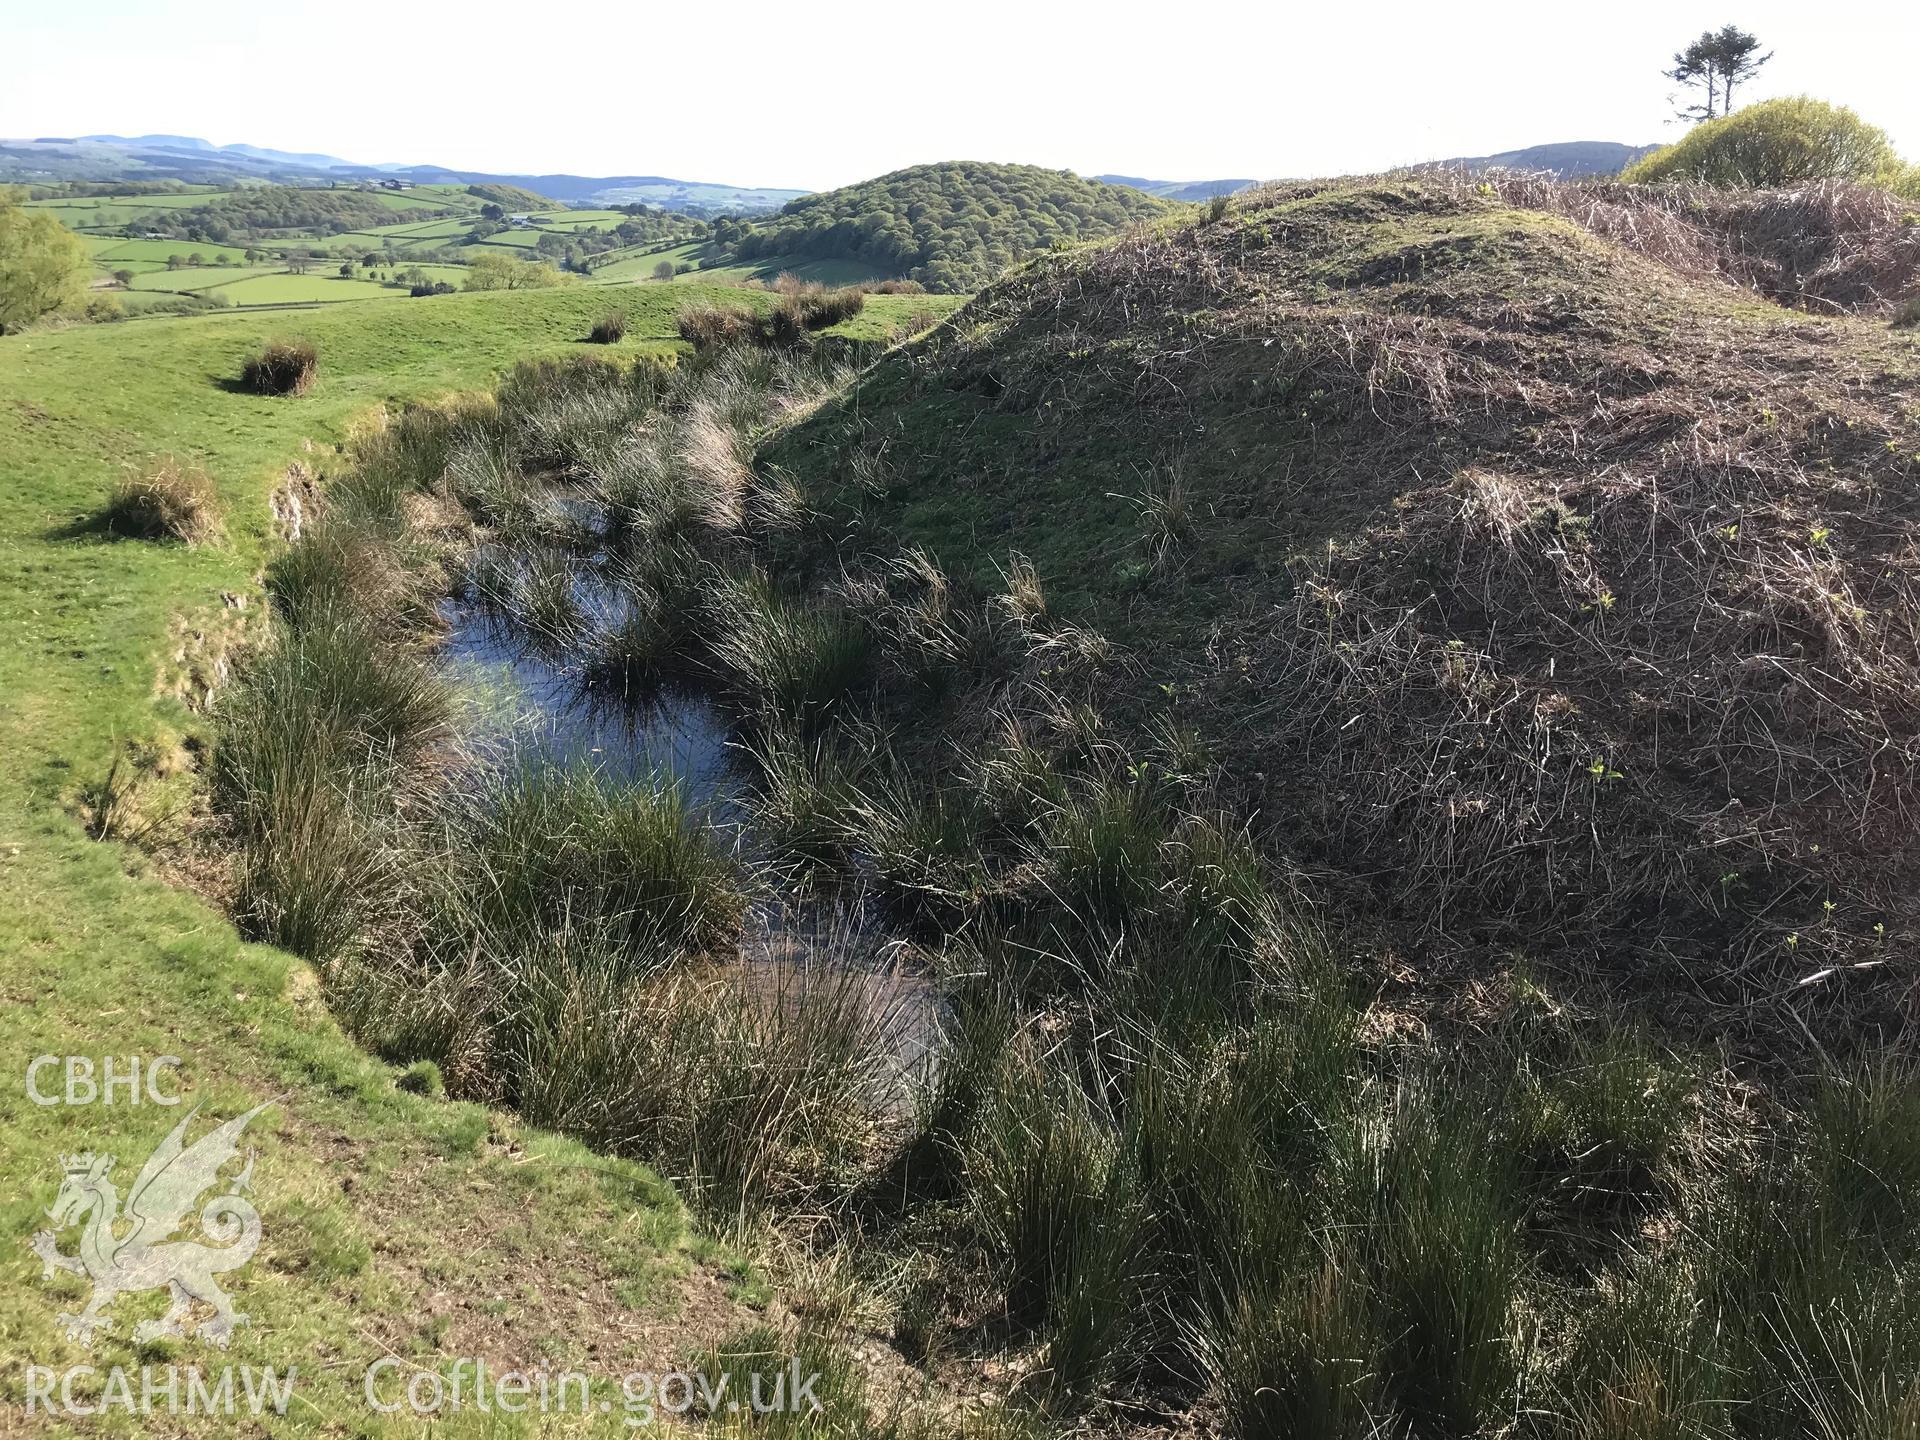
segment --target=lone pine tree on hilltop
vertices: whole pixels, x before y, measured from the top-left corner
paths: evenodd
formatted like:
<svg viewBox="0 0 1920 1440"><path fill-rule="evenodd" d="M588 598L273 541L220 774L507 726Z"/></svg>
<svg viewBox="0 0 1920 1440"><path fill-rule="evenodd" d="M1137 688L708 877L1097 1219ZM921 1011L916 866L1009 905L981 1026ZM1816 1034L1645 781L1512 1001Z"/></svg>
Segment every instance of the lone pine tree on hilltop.
<svg viewBox="0 0 1920 1440"><path fill-rule="evenodd" d="M1717 31L1707 31L1673 57L1674 68L1662 73L1684 86L1703 86L1705 101L1679 109L1680 118L1709 121L1719 115L1731 114L1734 88L1751 77L1772 58L1772 52L1755 56L1761 44L1757 37L1730 24Z"/></svg>

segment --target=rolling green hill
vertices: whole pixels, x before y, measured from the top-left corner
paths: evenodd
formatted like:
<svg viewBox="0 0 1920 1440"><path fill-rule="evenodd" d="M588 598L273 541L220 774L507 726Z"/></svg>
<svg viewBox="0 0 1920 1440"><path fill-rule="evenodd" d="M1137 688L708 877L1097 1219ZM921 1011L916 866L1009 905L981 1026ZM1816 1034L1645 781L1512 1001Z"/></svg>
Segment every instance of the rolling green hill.
<svg viewBox="0 0 1920 1440"><path fill-rule="evenodd" d="M921 282L930 290L956 293L976 289L1007 268L1054 246L1107 237L1166 210L1163 203L1138 191L1036 167L972 162L950 162L912 167L865 182L790 202L777 216L753 226L733 247L738 261L780 255L855 261Z"/></svg>
<svg viewBox="0 0 1920 1440"><path fill-rule="evenodd" d="M549 198L527 188L502 182L476 184L466 186L466 192L483 203L496 204L513 211L529 211L550 209L553 203Z"/></svg>

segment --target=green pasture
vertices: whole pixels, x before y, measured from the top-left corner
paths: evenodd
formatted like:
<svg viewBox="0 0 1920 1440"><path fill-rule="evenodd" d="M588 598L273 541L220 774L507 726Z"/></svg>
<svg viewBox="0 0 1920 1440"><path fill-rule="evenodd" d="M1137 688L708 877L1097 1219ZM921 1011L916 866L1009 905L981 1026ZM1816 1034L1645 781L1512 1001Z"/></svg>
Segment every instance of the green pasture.
<svg viewBox="0 0 1920 1440"><path fill-rule="evenodd" d="M398 293L378 284L314 271L304 275L277 272L257 275L220 286L217 293L238 305L262 305L357 300L391 296Z"/></svg>
<svg viewBox="0 0 1920 1440"><path fill-rule="evenodd" d="M234 282L272 273L272 268L259 266L220 266L170 270L163 267L136 273L130 289L138 291L155 291L177 293L205 292Z"/></svg>
<svg viewBox="0 0 1920 1440"><path fill-rule="evenodd" d="M665 249L627 254L593 270L593 284L614 285L651 282L653 269L663 260L697 267L675 277L676 283L741 283L749 280L771 283L785 272L806 280L834 286L863 283L892 277L886 272L861 262L836 258L822 259L800 256L777 256L698 269L700 261L712 255L712 247L704 242L691 242Z"/></svg>
<svg viewBox="0 0 1920 1440"><path fill-rule="evenodd" d="M111 269L120 261L143 260L164 263L173 255L188 257L198 253L206 264L243 264L245 247L212 244L207 242L182 240L112 239L108 237L82 237L91 241L109 241L96 247L90 243L96 261Z"/></svg>

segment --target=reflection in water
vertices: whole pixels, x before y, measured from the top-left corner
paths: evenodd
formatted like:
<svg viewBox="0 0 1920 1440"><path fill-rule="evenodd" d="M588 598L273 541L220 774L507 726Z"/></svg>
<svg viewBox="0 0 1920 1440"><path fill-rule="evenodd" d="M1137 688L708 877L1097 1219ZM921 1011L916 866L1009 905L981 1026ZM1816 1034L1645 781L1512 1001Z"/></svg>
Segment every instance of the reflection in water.
<svg viewBox="0 0 1920 1440"><path fill-rule="evenodd" d="M517 638L508 625L494 621L479 604L465 600L443 602L439 613L449 628L442 659L492 703L485 728L493 738L538 750L557 763L583 762L626 777L658 773L681 781L693 805L709 807L723 824L740 820L738 778L732 771L728 731L720 713L706 699L666 690L638 704L587 689L578 672Z"/></svg>
<svg viewBox="0 0 1920 1440"><path fill-rule="evenodd" d="M871 1058L869 1080L879 1109L909 1104L915 1086L931 1080L941 1013L934 983L915 947L881 929L865 905L811 901L800 905L773 903L755 908L744 929L739 952L739 971L768 1012L786 1022L829 1023L860 1036L860 1049Z"/></svg>

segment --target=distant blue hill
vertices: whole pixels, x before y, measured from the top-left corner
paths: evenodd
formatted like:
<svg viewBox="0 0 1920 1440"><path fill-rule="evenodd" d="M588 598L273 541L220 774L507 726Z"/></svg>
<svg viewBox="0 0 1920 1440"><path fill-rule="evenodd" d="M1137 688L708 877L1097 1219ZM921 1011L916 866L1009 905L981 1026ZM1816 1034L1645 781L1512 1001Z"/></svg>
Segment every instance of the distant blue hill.
<svg viewBox="0 0 1920 1440"><path fill-rule="evenodd" d="M1549 172L1562 179L1588 178L1614 175L1659 147L1654 145L1633 146L1614 142L1581 141L1543 144L1481 157L1462 157L1429 163L1434 167L1457 167L1471 170L1506 169Z"/></svg>
<svg viewBox="0 0 1920 1440"><path fill-rule="evenodd" d="M610 206L633 203L697 214L772 211L809 192L798 189L737 186L652 175L592 177L567 174L505 175L426 165L364 165L321 153L288 152L246 144L214 145L201 138L169 134L93 135L0 141L0 182L161 179L221 184L248 178L298 184L340 179L391 178L420 183L507 183L568 203Z"/></svg>
<svg viewBox="0 0 1920 1440"><path fill-rule="evenodd" d="M1193 202L1208 200L1218 195L1233 194L1258 184L1255 180L1245 178L1181 182L1156 180L1115 174L1105 174L1091 177L1099 181L1138 190L1166 200Z"/></svg>

